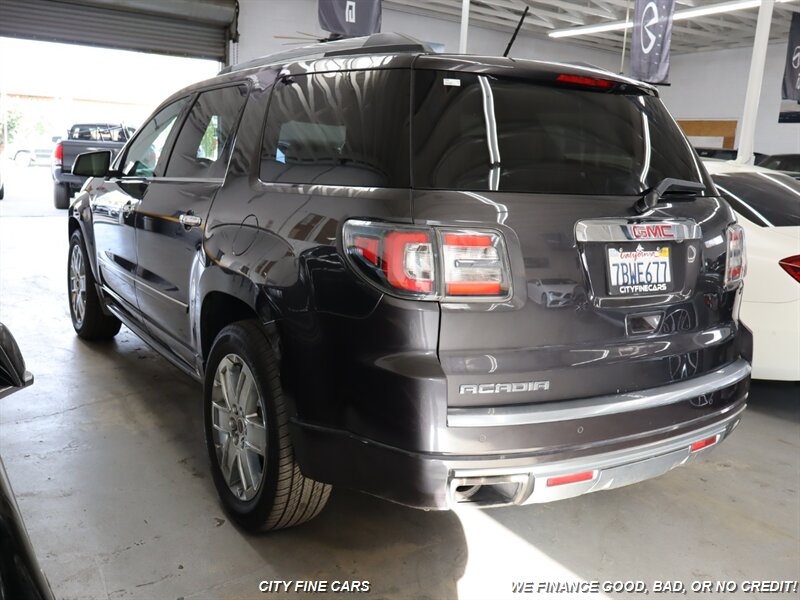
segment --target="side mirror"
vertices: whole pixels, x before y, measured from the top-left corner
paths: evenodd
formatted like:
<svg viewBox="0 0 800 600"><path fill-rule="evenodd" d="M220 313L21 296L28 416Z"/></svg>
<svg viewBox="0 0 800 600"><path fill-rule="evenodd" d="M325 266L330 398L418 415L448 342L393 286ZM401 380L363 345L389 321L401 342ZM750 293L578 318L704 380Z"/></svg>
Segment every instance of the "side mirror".
<svg viewBox="0 0 800 600"><path fill-rule="evenodd" d="M90 177L103 177L107 175L109 171L112 156L111 151L98 151L79 154L73 163L72 172L75 175Z"/></svg>
<svg viewBox="0 0 800 600"><path fill-rule="evenodd" d="M33 380L33 376L26 371L24 359L14 338L10 331L0 322L0 398L4 397L20 388L25 387L31 384Z"/></svg>

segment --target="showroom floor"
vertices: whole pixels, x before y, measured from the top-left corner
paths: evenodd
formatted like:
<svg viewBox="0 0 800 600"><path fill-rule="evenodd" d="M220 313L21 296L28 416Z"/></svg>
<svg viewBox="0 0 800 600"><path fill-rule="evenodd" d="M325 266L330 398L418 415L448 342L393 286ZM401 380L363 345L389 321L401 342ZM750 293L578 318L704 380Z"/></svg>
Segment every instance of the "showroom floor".
<svg viewBox="0 0 800 600"><path fill-rule="evenodd" d="M23 169L3 164L8 193L0 205L0 318L15 334L36 380L34 386L0 402L0 450L37 554L59 598L256 598L261 580L369 580L372 598L511 598L514 581L640 580L679 580L688 586L695 580L796 580L800 563L800 387L789 384L754 384L749 411L734 436L706 459L646 483L553 504L479 512L429 513L411 510L339 488L321 517L300 528L262 536L249 536L234 528L220 509L209 474L201 427L200 387L164 361L124 328L113 343L91 344L80 341L71 330L66 299L66 213L52 209L48 171L40 166ZM608 597L635 597L611 592Z"/></svg>

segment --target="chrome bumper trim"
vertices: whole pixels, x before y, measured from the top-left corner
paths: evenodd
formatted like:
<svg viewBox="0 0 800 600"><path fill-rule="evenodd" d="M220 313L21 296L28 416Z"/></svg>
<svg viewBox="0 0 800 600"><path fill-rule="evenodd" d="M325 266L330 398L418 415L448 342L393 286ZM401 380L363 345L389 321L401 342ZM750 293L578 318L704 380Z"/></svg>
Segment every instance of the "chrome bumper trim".
<svg viewBox="0 0 800 600"><path fill-rule="evenodd" d="M738 424L745 405L722 420L708 426L664 440L621 450L554 462L533 465L468 467L463 469L454 464L451 468L448 480L448 503L451 508L464 503L457 500L457 490L459 486L502 484L517 485L505 504L528 504L550 502L597 491L621 487L654 478L691 461L714 448L726 438ZM551 487L547 487L547 479L591 470L595 474L592 480ZM718 441L710 447L693 452L690 448L692 443L712 437L718 435Z"/></svg>
<svg viewBox="0 0 800 600"><path fill-rule="evenodd" d="M736 384L750 375L751 367L746 360L740 359L731 364L701 376L660 387L619 394L584 399L549 402L531 405L513 405L473 408L449 408L447 418L448 427L494 427L537 424L591 418L658 407L676 403Z"/></svg>

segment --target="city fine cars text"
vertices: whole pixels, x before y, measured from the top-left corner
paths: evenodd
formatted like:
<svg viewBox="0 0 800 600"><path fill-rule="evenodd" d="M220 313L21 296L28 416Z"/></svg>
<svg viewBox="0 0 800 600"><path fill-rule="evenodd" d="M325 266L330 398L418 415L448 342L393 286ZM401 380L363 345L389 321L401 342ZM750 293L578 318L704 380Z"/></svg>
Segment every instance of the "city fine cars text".
<svg viewBox="0 0 800 600"><path fill-rule="evenodd" d="M723 581L701 580L693 581L688 585L681 581L654 581L649 584L643 581L512 581L512 592L522 594L551 594L555 593L576 594L588 594L614 592L640 595L652 593L682 594L693 593L753 593L796 594L798 590L798 580L749 580L739 581L727 580Z"/></svg>
<svg viewBox="0 0 800 600"><path fill-rule="evenodd" d="M325 580L262 580L259 584L259 591L263 593L331 593L366 593L370 592L370 582L367 580L335 580L331 581Z"/></svg>

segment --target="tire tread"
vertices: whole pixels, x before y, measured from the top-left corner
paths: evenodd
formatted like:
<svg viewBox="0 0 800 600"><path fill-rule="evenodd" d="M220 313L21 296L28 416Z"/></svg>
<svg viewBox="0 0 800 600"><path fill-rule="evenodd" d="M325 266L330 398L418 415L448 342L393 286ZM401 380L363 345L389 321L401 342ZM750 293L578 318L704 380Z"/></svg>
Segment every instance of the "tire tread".
<svg viewBox="0 0 800 600"><path fill-rule="evenodd" d="M287 404L282 392L278 363L268 337L258 322L253 320L235 322L225 327L216 339L220 340L225 334L244 340L248 347L246 353L260 362L260 371L265 375L261 383L264 400L271 403L275 424L274 430L268 429L269 433L276 432L275 443L278 454L274 473L265 473L274 483L274 491L271 496L271 505L261 523L241 520L246 527L260 531L271 531L297 526L314 518L322 511L330 495L333 486L304 477L295 459L291 438ZM209 371L216 369L216 364L208 364ZM210 356L216 355L213 347Z"/></svg>

